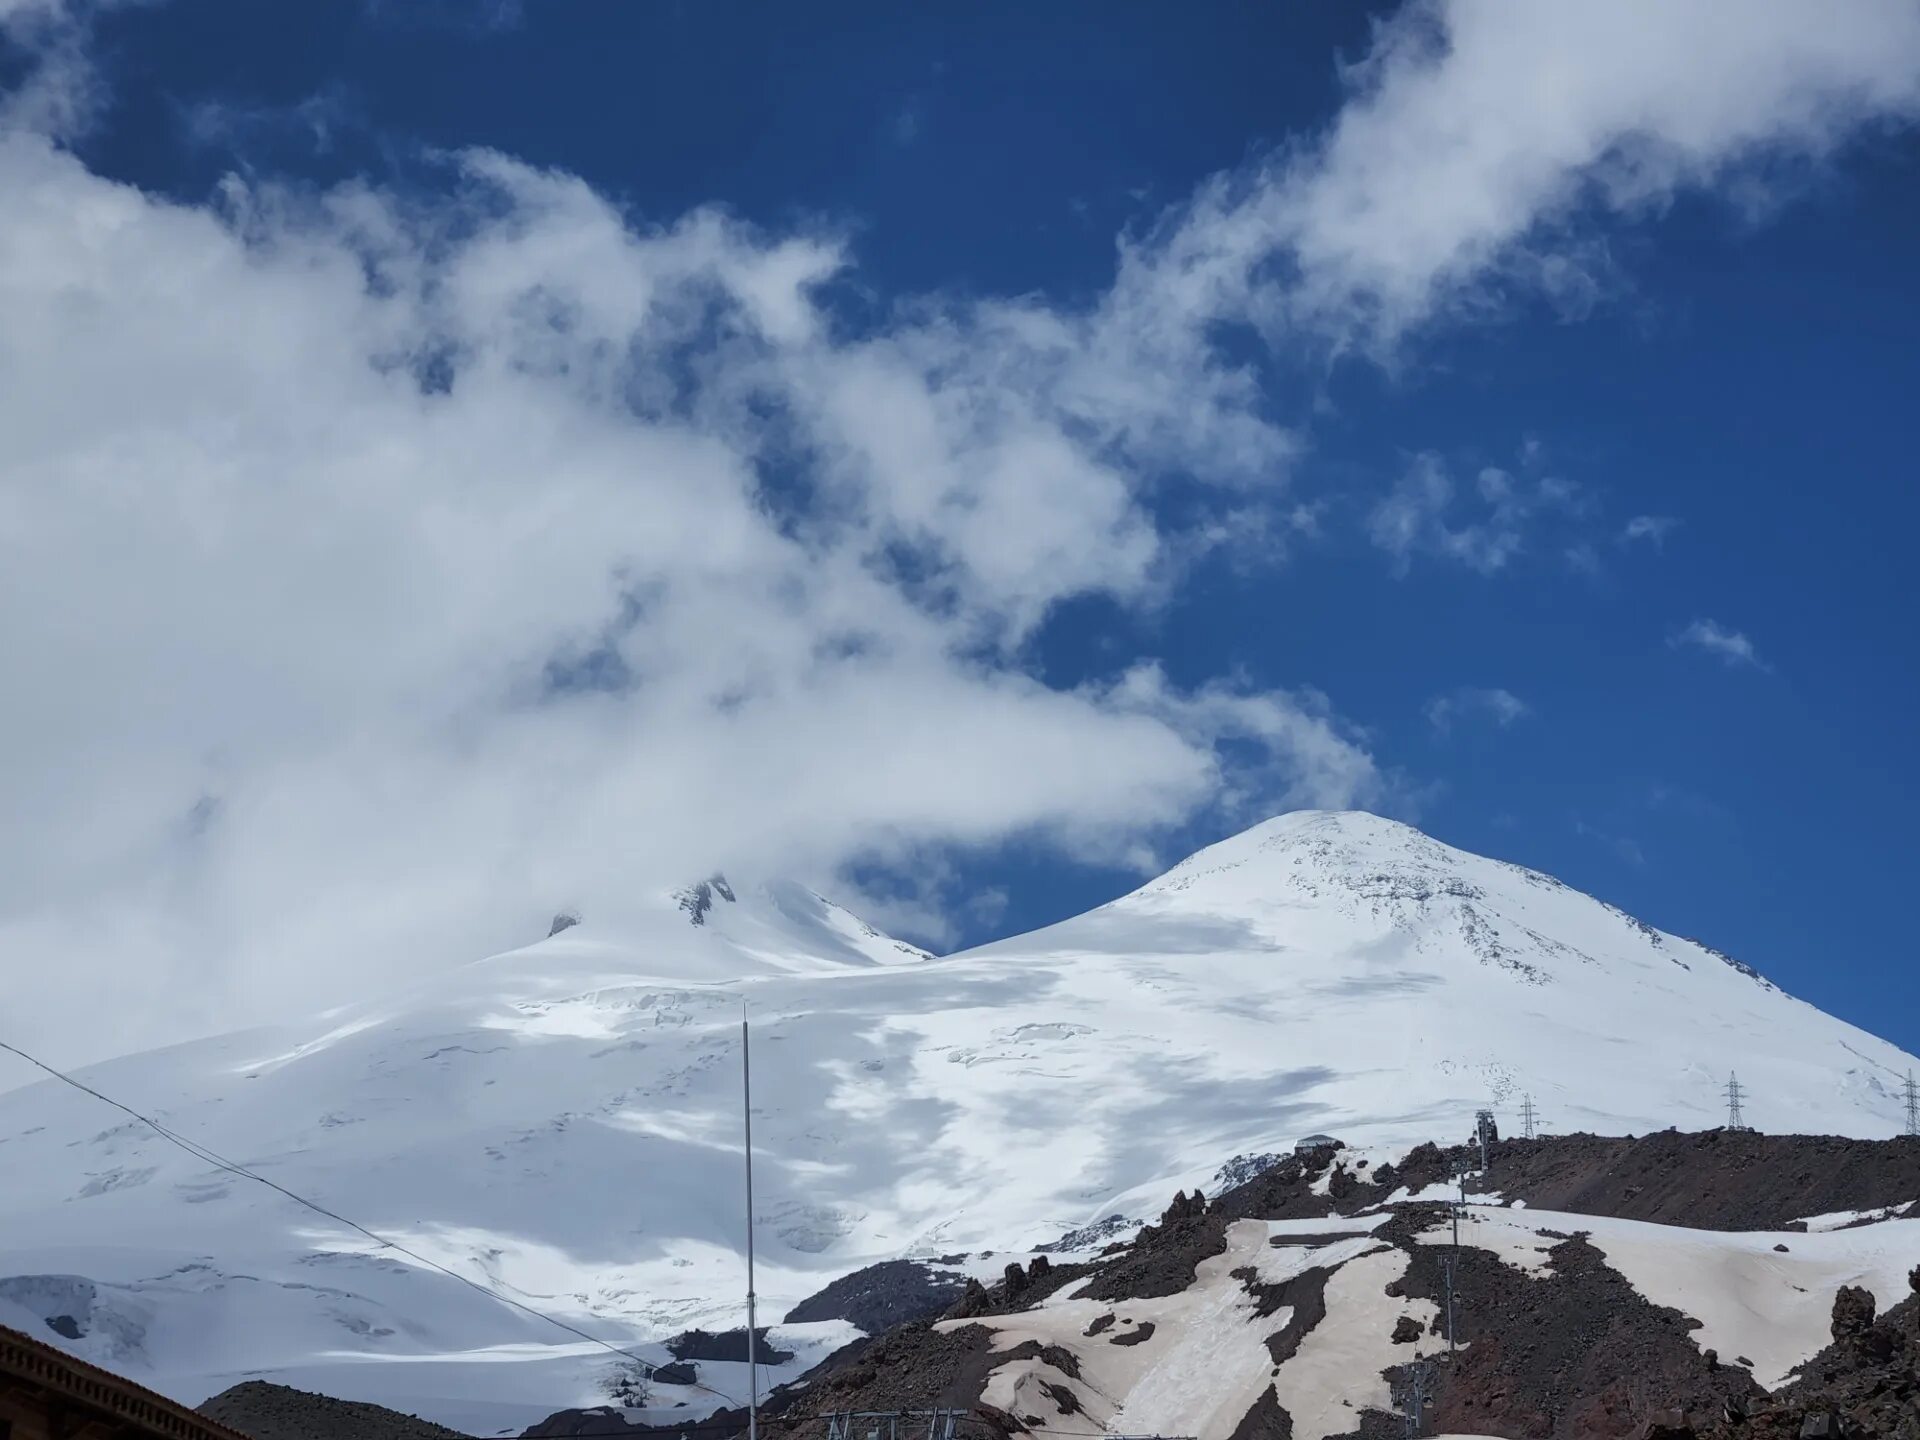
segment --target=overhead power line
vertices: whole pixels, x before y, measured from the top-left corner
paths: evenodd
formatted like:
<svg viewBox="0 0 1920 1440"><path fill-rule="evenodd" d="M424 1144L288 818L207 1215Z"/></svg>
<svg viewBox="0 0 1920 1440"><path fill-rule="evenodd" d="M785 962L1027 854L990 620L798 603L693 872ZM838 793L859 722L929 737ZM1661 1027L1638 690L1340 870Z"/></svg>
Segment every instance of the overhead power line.
<svg viewBox="0 0 1920 1440"><path fill-rule="evenodd" d="M1725 1128L1730 1132L1745 1132L1751 1128L1744 1122L1743 1102L1747 1097L1739 1083L1736 1074L1730 1072L1729 1080L1723 1091L1728 1103L1728 1120Z"/></svg>
<svg viewBox="0 0 1920 1440"><path fill-rule="evenodd" d="M235 1162L10 1043L0 1039L0 1048L53 1078L132 1118L168 1143L219 1170L262 1185L306 1209L491 1298L641 1367L649 1376L661 1366L638 1355L475 1280ZM674 1427L682 1434L743 1434L745 1427L739 1423L705 1420ZM758 1426L786 1428L828 1423L829 1417L820 1415L756 1416ZM1097 1440L1189 1440L1185 1437L1117 1437L1105 1430L1049 1429L1049 1434ZM696 1380L689 1386L737 1408L742 1404L735 1397ZM971 1416L957 1416L961 1424L978 1424Z"/></svg>
<svg viewBox="0 0 1920 1440"><path fill-rule="evenodd" d="M627 1350L475 1280L302 1195L169 1129L161 1123L7 1042L0 1039L0 1049L13 1054L53 1078L131 1117L177 1148L225 1172L261 1184L293 1202L403 1256L459 1282L476 1291L639 1366L650 1377L660 1366ZM734 1406L740 1404L734 1397L695 1380L690 1386Z"/></svg>

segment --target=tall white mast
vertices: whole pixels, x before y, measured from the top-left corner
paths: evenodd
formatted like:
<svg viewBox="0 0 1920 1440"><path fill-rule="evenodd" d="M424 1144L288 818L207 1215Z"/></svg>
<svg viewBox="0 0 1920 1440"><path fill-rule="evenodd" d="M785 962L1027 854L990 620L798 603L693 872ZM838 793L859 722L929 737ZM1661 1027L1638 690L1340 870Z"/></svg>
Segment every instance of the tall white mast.
<svg viewBox="0 0 1920 1440"><path fill-rule="evenodd" d="M757 1440L758 1375L757 1368L756 1300L754 1290L754 1218L752 1172L751 1090L750 1047L745 998L742 999L742 1048L746 1187L747 1333L747 1353L750 1375L749 1402L749 1440Z"/></svg>

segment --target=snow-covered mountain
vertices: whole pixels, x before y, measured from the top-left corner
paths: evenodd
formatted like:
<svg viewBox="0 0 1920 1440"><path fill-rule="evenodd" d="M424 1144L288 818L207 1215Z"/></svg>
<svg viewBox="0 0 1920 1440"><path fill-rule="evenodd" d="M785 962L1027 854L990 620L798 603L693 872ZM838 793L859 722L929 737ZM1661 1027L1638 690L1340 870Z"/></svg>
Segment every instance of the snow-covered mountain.
<svg viewBox="0 0 1920 1440"><path fill-rule="evenodd" d="M1737 1068L1758 1127L1885 1137L1899 1129L1898 1079L1920 1061L1795 999L1713 950L1660 932L1543 875L1445 847L1409 827L1367 815L1306 812L1281 817L1201 852L1133 894L1058 926L942 959L927 958L798 886L736 888L715 877L610 930L591 916L537 944L464 967L394 1000L93 1066L84 1078L203 1144L456 1270L623 1345L740 1322L739 1024L743 1000L753 1014L761 1313L775 1316L834 1277L877 1259L1035 1246L1091 1219L1156 1214L1174 1189L1206 1184L1229 1155L1281 1149L1315 1130L1379 1151L1465 1134L1476 1108L1492 1105L1510 1128L1524 1092L1554 1129L1623 1132L1719 1124L1726 1075ZM608 1356L178 1150L84 1095L49 1082L0 1095L0 1324L73 1332L59 1342L192 1402L250 1375L397 1406L482 1434L514 1430L562 1405L594 1402ZM851 1333L837 1322L775 1331L798 1368ZM722 1363L702 1372L718 1389L745 1389Z"/></svg>

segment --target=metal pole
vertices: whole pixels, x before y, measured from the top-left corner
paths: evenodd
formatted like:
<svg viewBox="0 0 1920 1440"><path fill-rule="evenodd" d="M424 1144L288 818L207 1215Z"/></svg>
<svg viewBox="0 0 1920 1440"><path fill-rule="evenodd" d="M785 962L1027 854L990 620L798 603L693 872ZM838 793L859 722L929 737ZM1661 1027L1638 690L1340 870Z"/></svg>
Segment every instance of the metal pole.
<svg viewBox="0 0 1920 1440"><path fill-rule="evenodd" d="M745 1144L747 1246L747 1354L750 1373L748 1440L757 1440L757 1411L758 1401L756 1303L754 1288L754 1219L752 1170L750 1039L744 998L742 1004L743 1113Z"/></svg>
<svg viewBox="0 0 1920 1440"><path fill-rule="evenodd" d="M1456 1341L1454 1297L1455 1277L1459 1253L1459 1230L1460 1208L1457 1204L1452 1209L1452 1248L1446 1264L1446 1292L1448 1349L1450 1368L1455 1357Z"/></svg>

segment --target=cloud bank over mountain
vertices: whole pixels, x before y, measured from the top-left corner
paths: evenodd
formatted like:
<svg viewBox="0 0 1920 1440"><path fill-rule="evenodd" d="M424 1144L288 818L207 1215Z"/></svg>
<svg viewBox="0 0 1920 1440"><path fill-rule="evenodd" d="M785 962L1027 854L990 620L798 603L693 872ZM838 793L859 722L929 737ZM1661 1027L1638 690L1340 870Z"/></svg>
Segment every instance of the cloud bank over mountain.
<svg viewBox="0 0 1920 1440"><path fill-rule="evenodd" d="M0 21L28 55L0 140L0 635L11 701L0 718L0 946L60 958L11 998L29 1033L69 1059L255 1019L391 975L500 948L561 903L603 908L722 863L801 876L1022 836L1080 858L1143 864L1166 828L1200 816L1392 802L1393 771L1330 696L1227 676L1181 681L1154 655L1129 656L1082 684L1049 683L1032 646L1063 603L1092 600L1149 615L1167 606L1195 565L1282 505L1309 425L1280 409L1236 334L1263 333L1281 363L1332 344L1386 350L1419 326L1482 311L1518 281L1572 304L1604 285L1594 226L1706 185L1751 201L1771 159L1825 156L1861 127L1913 113L1920 25L1911 6L1756 7L1735 34L1710 27L1707 7L1535 7L1517 24L1480 5L1414 5L1382 25L1327 130L1206 183L1147 231L1120 239L1112 282L1088 300L864 293L856 244L829 224L769 233L715 210L642 217L572 175L481 149L438 157L425 187L307 186L236 174L198 204L141 192L91 171L69 144L110 96L111 75L87 62L84 10L15 0ZM70 1001L107 986L124 1001L109 1032Z"/></svg>

